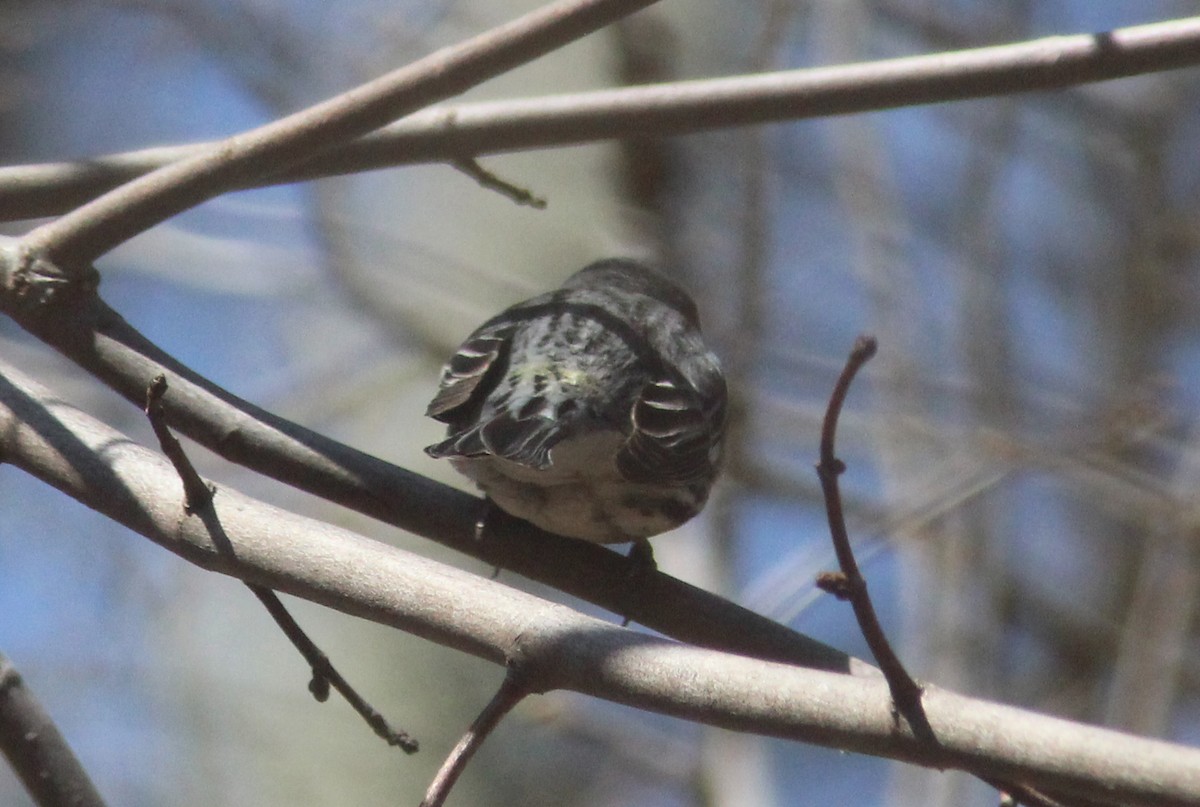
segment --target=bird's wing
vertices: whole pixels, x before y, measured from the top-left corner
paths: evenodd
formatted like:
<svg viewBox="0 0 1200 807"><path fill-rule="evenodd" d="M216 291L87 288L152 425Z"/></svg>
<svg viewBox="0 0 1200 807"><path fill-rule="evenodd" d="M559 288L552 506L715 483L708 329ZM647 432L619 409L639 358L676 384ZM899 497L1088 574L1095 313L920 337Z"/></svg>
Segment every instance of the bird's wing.
<svg viewBox="0 0 1200 807"><path fill-rule="evenodd" d="M684 482L711 476L717 462L716 452L724 425L725 393L722 383L708 401L685 383L663 378L646 384L634 405L631 416L632 431L617 457L617 469L625 479L635 482Z"/></svg>
<svg viewBox="0 0 1200 807"><path fill-rule="evenodd" d="M443 370L439 390L427 408L426 415L453 425L473 410L477 411L494 387L506 364L513 334L516 329L515 323L506 327L480 328L462 344Z"/></svg>
<svg viewBox="0 0 1200 807"><path fill-rule="evenodd" d="M440 389L427 408L426 415L450 424L450 432L446 439L425 449L433 458L495 456L534 468L544 468L550 465L549 452L561 433L553 420L541 414L545 410L537 399L532 399L516 413L502 406L487 416L482 416L486 400L495 390L507 367L512 337L518 327L514 322L497 327L484 327L467 339L443 370Z"/></svg>
<svg viewBox="0 0 1200 807"><path fill-rule="evenodd" d="M544 469L551 465L550 450L559 439L560 431L550 419L543 417L514 418L510 413L503 412L462 432L454 433L441 442L427 447L426 452L434 458L495 456L535 469Z"/></svg>

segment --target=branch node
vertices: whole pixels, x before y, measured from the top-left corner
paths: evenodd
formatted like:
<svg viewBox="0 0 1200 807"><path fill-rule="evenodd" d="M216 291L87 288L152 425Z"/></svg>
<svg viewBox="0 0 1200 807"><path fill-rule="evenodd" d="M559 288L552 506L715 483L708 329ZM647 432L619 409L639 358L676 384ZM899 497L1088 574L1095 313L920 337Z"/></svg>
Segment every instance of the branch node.
<svg viewBox="0 0 1200 807"><path fill-rule="evenodd" d="M24 242L18 242L11 270L5 279L5 284L11 292L14 299L32 307L47 306L75 295L81 296L94 293L99 284L100 276L93 266L87 265L77 272L71 272Z"/></svg>
<svg viewBox="0 0 1200 807"><path fill-rule="evenodd" d="M845 473L847 467L843 461L836 457L832 457L819 461L815 466L818 475L835 478Z"/></svg>
<svg viewBox="0 0 1200 807"><path fill-rule="evenodd" d="M308 685L308 689L318 703L323 703L327 701L331 692L331 687L329 677L315 665L312 669L312 677Z"/></svg>
<svg viewBox="0 0 1200 807"><path fill-rule="evenodd" d="M819 574L815 581L818 588L842 601L850 600L853 596L851 580L841 572L832 572L826 571Z"/></svg>

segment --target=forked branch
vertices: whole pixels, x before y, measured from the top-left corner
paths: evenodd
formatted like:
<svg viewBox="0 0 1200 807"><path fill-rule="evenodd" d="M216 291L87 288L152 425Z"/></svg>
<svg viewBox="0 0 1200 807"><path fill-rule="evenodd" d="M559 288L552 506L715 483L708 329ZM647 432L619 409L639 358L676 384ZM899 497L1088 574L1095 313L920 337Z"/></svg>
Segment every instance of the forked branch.
<svg viewBox="0 0 1200 807"><path fill-rule="evenodd" d="M318 702L326 702L331 687L338 691L380 738L410 754L418 750L418 742L404 731L393 729L384 717L357 692L333 665L327 656L303 630L270 588L246 581L247 586L265 607L279 627L308 663L312 672L309 689ZM167 427L163 397L169 387L166 377L161 374L154 378L147 390L145 412L162 450L181 480L186 495L182 507L184 515L197 517L205 526L217 551L232 553L233 549L213 506L215 487L202 479L179 442Z"/></svg>

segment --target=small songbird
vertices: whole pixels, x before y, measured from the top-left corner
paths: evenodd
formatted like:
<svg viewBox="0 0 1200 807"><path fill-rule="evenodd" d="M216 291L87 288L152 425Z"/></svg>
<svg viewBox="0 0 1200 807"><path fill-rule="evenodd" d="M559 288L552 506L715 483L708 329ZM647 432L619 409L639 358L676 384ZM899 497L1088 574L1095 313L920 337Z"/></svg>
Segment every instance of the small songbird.
<svg viewBox="0 0 1200 807"><path fill-rule="evenodd" d="M726 384L717 358L703 343L695 303L683 289L663 275L628 259L605 259L572 274L559 289L512 306L484 323L465 341L443 370L439 389L426 414L448 424L447 438L425 449L433 458L447 458L502 510L550 532L598 543L636 542L679 526L701 511L718 472L726 413Z"/></svg>

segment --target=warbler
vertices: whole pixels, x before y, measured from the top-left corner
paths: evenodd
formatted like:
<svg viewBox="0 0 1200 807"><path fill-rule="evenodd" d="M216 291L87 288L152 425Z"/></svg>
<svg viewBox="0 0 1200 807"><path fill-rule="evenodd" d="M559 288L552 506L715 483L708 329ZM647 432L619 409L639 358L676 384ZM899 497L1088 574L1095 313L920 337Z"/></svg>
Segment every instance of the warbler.
<svg viewBox="0 0 1200 807"><path fill-rule="evenodd" d="M455 469L470 478L502 510L550 532L598 543L634 542L648 548L645 539L681 525L702 510L719 469L727 406L726 384L718 359L704 344L695 302L679 285L660 273L629 259L608 259L591 264L569 277L559 289L517 304L488 320L468 337L442 371L439 389L426 414L448 424L446 439L424 449L433 458L448 458Z"/></svg>

